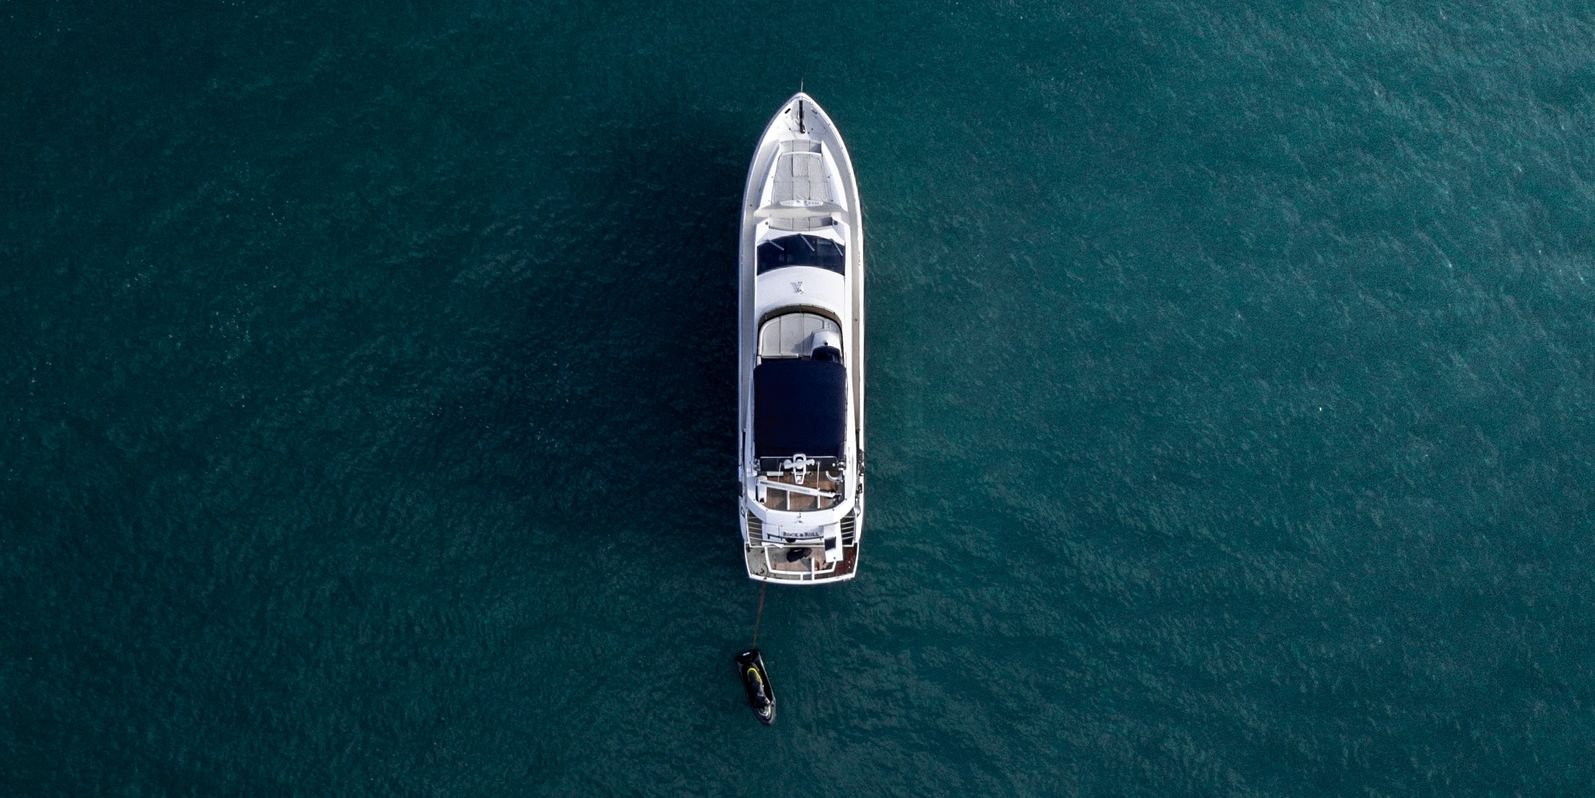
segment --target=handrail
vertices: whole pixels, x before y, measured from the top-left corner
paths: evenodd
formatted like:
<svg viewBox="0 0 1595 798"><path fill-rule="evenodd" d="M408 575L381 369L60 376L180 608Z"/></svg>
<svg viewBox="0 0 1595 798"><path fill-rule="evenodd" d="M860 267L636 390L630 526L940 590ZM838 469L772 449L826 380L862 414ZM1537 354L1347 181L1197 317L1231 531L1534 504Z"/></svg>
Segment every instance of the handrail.
<svg viewBox="0 0 1595 798"><path fill-rule="evenodd" d="M837 498L839 494L833 491L824 491L814 488L787 483L770 481L761 477L757 483L760 487L772 488L794 493L825 498Z"/></svg>
<svg viewBox="0 0 1595 798"><path fill-rule="evenodd" d="M811 557L808 561L808 571L793 571L778 569L769 559L768 548L760 552L765 562L765 577L772 579L790 581L811 581L819 577L828 576L839 570L840 562L827 564L822 568L815 568L815 562Z"/></svg>

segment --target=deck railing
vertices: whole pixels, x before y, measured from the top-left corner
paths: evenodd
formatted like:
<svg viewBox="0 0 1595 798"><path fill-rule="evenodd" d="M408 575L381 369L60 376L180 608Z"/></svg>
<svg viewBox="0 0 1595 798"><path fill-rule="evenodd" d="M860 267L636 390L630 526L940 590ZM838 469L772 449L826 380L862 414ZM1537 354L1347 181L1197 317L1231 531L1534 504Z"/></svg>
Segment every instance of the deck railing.
<svg viewBox="0 0 1595 798"><path fill-rule="evenodd" d="M766 538L763 534L763 521L749 511L746 515L748 527L748 536L745 553L751 573L757 565L762 572L755 577L773 581L794 582L825 581L842 571L842 578L850 578L852 572L846 556L842 560L828 563L810 556L806 561L808 567L804 570L785 570L777 568L770 558L771 552L782 552L793 546L814 546L820 543L820 539L806 540L800 543L790 543L783 539ZM851 512L841 520L841 546L844 552L857 547L857 531L856 512Z"/></svg>

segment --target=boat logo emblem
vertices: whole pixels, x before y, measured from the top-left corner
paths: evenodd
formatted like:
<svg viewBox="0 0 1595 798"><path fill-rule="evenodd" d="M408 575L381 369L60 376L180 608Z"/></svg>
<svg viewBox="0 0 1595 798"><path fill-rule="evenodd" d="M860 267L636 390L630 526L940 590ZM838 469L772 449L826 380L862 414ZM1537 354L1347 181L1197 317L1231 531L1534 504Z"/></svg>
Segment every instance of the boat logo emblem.
<svg viewBox="0 0 1595 798"><path fill-rule="evenodd" d="M793 288L795 293L801 294L805 292L803 287L804 283L801 281L797 281L792 283Z"/></svg>

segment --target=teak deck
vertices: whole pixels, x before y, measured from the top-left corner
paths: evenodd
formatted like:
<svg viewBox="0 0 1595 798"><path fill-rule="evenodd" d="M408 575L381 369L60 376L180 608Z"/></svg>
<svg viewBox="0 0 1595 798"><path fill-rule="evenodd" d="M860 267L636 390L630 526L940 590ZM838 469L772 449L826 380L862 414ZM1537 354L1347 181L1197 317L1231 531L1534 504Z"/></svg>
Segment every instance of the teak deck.
<svg viewBox="0 0 1595 798"><path fill-rule="evenodd" d="M839 494L831 499L798 493L783 491L777 488L767 488L765 499L762 504L767 509L798 512L829 509L841 501L839 481L831 475L823 473L819 468L809 471L804 481L797 481L791 472L785 471L776 474L768 473L763 476L764 481L800 486Z"/></svg>

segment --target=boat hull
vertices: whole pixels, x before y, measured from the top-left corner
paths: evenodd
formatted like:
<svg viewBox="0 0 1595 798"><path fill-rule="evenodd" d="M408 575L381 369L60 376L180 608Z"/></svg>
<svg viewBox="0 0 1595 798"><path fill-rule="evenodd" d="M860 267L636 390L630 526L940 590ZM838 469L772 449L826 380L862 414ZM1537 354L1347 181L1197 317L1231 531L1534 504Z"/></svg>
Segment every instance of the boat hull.
<svg viewBox="0 0 1595 798"><path fill-rule="evenodd" d="M745 187L739 258L739 396L741 529L746 570L751 579L786 584L820 584L851 579L856 575L864 512L865 282L863 219L851 157L829 116L807 95L799 92L780 107L759 140ZM798 454L795 474L783 472L793 461L773 459L756 442L755 429L769 430L768 417L756 425L756 370L771 357L810 358L807 341L824 338L824 344L812 353L836 352L845 371L845 438L824 447L810 486L803 460L816 452L787 450L782 455ZM801 319L797 335L769 332L771 319Z"/></svg>

